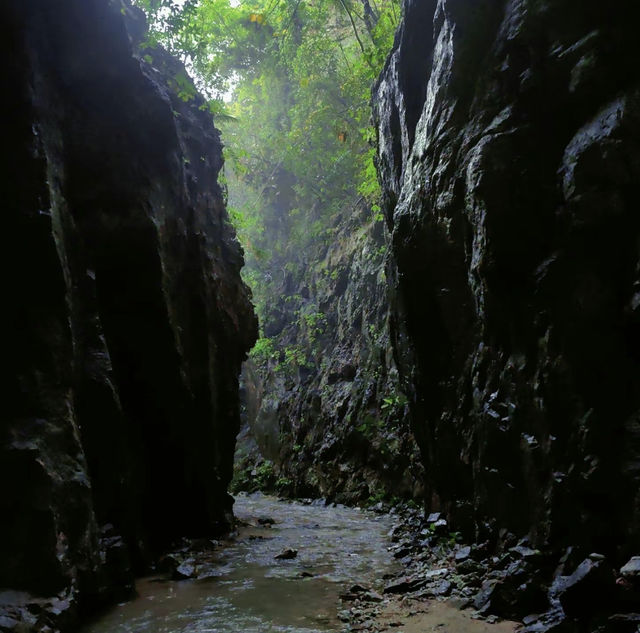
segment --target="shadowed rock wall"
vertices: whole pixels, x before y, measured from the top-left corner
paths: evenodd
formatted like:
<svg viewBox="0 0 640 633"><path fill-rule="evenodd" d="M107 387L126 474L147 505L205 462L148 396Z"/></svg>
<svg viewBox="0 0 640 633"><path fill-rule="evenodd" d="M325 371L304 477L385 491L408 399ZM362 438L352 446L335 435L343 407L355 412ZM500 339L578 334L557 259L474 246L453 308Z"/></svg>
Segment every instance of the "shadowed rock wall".
<svg viewBox="0 0 640 633"><path fill-rule="evenodd" d="M375 503L420 497L422 477L420 458L406 418L406 400L398 388L398 378L389 344L387 286L383 263L387 253L383 223L375 218L367 205L361 202L345 208L328 243L317 247L305 264L283 279L281 293L273 299L274 308L281 310L282 320L270 319L263 324L267 332L279 327L274 339L280 349L300 351L305 363L288 363L286 354L274 354L271 359L255 368L248 362L243 373L246 392L247 430L239 437L236 481L239 488L275 488L278 493L301 497L319 497L342 503Z"/></svg>
<svg viewBox="0 0 640 633"><path fill-rule="evenodd" d="M506 531L531 535L533 545L561 548L571 544L612 555L619 564L640 547L640 418L640 273L638 187L640 180L640 77L637 3L623 0L614 7L598 1L480 0L405 0L405 20L373 98L380 138L379 162L395 263L389 274L394 290L393 338L397 363L412 406L413 424L426 469L427 503L431 509L445 509L453 523L482 539Z"/></svg>
<svg viewBox="0 0 640 633"><path fill-rule="evenodd" d="M140 18L121 3L102 0L9 0L0 7L2 67L0 113L5 124L2 151L3 226L0 253L3 292L2 325L3 408L0 437L0 586L43 597L59 594L72 605L79 595L87 603L106 597L114 585L126 586L127 550L138 565L176 536L209 533L227 522L232 502L225 489L231 477L234 441L238 426L237 376L246 352L255 339L256 323L246 288L238 276L244 258L227 219L217 176L222 164L220 137L197 96L186 102L175 96L185 70L162 50L151 51L152 65L136 57L124 19L140 35Z"/></svg>

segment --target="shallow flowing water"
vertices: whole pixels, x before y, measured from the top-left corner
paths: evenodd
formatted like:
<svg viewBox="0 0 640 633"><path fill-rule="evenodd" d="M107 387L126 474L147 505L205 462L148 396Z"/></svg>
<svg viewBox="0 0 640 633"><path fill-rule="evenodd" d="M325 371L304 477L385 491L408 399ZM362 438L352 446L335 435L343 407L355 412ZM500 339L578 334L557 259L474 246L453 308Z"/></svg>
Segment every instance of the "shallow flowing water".
<svg viewBox="0 0 640 633"><path fill-rule="evenodd" d="M86 629L84 633L313 633L341 630L337 615L339 593L355 582L379 588L383 574L395 570L393 559L387 551L388 540L386 536L391 527L390 517L379 517L357 509L283 502L262 495L238 496L234 510L239 519L256 526L259 518L272 518L277 522L270 528L259 526L242 530L236 542L217 552L210 579L202 580L172 581L145 579L137 584L139 598L118 606ZM298 550L298 556L291 560L275 560L275 556L286 548Z"/></svg>

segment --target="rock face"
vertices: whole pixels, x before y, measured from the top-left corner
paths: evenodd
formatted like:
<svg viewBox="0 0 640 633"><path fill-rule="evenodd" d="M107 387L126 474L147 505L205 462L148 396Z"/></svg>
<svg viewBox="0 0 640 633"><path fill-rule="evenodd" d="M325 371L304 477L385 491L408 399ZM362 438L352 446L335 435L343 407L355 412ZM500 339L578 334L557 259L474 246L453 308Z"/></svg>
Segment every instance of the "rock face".
<svg viewBox="0 0 640 633"><path fill-rule="evenodd" d="M640 219L637 196L640 173L640 83L637 2L623 1L612 8L593 0L482 0L405 0L405 20L373 98L380 140L379 158L387 223L392 233L393 337L397 362L413 415L413 425L425 465L428 506L446 511L452 525L481 539L497 536L500 530L530 536L532 546L562 549L568 545L613 556L618 566L640 550L640 389Z"/></svg>
<svg viewBox="0 0 640 633"><path fill-rule="evenodd" d="M238 425L237 376L245 354L255 339L256 324L246 288L241 281L242 252L229 225L217 179L222 163L220 138L197 94L178 99L177 85L184 86L185 69L162 51L148 51L143 61L135 56L132 40L142 34L139 17L117 1L79 0L55 4L41 0L8 0L0 9L3 69L1 114L4 124L2 184L4 221L0 269L3 275L3 410L0 434L0 587L24 592L10 595L18 615L20 604L60 594L65 612L101 599L127 584L127 555L137 566L176 536L204 534L226 523L232 506L225 488L231 477L234 440Z"/></svg>
<svg viewBox="0 0 640 633"><path fill-rule="evenodd" d="M257 367L246 366L243 373L248 430L244 441L239 441L238 484L241 488L275 488L279 493L305 497L320 497L343 503L376 503L394 498L420 498L422 469L406 416L406 399L398 388L398 376L389 346L387 284L384 274L386 248L383 223L372 217L371 209L361 203L341 214L329 243L318 245L315 252L307 254L309 263L284 277L280 293L272 299L271 314L279 314L281 319L269 318L262 325L284 353L277 353ZM253 451L248 450L251 438L257 443Z"/></svg>

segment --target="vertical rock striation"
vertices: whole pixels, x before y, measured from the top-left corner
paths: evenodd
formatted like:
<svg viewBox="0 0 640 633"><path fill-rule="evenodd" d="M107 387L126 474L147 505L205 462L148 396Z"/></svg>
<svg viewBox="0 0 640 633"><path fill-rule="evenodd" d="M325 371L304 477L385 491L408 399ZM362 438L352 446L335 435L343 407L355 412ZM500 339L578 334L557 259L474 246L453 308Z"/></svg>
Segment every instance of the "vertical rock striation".
<svg viewBox="0 0 640 633"><path fill-rule="evenodd" d="M113 589L131 582L126 572L128 553L138 565L176 536L207 533L228 521L232 501L227 493L239 416L237 378L242 360L255 338L256 324L247 289L238 275L244 258L228 221L217 176L223 162L219 136L197 95L184 101L177 96L185 69L163 51L154 50L143 60L136 58L131 40L141 31L139 17L123 4L104 0L7 0L0 8L3 69L1 115L5 125L2 156L3 225L0 268L3 276L3 410L0 431L0 588L15 589L13 617L21 613L34 628L41 625L19 605L57 595L55 610L66 613L113 595Z"/></svg>
<svg viewBox="0 0 640 633"><path fill-rule="evenodd" d="M398 377L389 344L387 287L383 263L386 256L384 225L362 201L346 207L335 222L331 240L306 254L309 263L284 276L280 295L269 306L282 317L266 320L264 326L285 354L276 353L254 370L248 362L243 375L246 388L247 440L254 440L258 451L249 452L250 442L238 441L237 483L240 488L273 487L280 493L301 497L321 497L343 503L375 503L401 498L419 498L422 476L420 460L405 414L406 400L398 389ZM296 350L295 362L288 361Z"/></svg>
<svg viewBox="0 0 640 633"><path fill-rule="evenodd" d="M520 536L528 534L535 546L562 549L569 545L609 554L619 563L640 547L640 271L638 193L640 178L640 76L636 2L624 1L612 6L591 0L405 0L405 20L373 97L380 142L379 159L388 226L392 232L393 336L397 363L411 402L414 429L426 467L427 503L434 509L445 509L454 523L483 539L505 529Z"/></svg>

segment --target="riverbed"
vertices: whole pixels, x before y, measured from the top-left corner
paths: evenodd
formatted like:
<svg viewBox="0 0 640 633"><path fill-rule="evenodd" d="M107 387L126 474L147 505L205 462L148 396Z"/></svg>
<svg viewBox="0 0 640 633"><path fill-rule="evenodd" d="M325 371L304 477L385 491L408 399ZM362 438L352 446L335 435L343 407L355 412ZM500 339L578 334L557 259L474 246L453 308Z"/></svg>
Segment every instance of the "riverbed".
<svg viewBox="0 0 640 633"><path fill-rule="evenodd" d="M353 508L283 501L259 494L237 496L234 512L245 526L232 541L216 550L213 564L207 579L174 581L158 577L142 579L137 584L138 598L115 607L85 629L84 633L305 633L336 632L343 628L338 618L339 594L356 582L379 590L384 583L383 576L398 570L397 564L387 550L392 518ZM294 559L283 560L275 557L287 549L298 551Z"/></svg>

